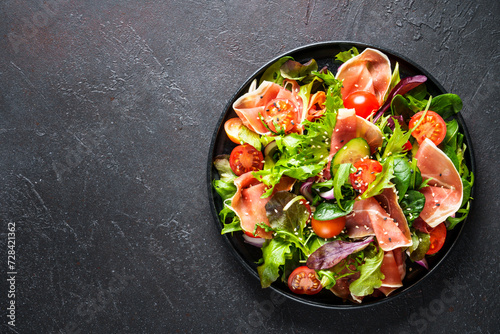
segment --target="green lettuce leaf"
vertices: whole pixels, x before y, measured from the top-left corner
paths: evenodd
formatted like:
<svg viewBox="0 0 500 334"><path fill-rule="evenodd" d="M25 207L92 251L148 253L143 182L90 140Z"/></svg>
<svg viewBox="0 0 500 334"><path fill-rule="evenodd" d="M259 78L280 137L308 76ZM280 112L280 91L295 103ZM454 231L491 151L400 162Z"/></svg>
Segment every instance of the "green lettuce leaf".
<svg viewBox="0 0 500 334"><path fill-rule="evenodd" d="M267 288L275 281L279 278L279 267L285 264L287 256L292 253L291 246L293 250L292 243L291 243L278 237L275 237L264 244L262 248L262 252L263 264L257 267L257 269L260 279L262 288Z"/></svg>
<svg viewBox="0 0 500 334"><path fill-rule="evenodd" d="M293 57L289 56L286 56L281 58L273 64L267 68L263 74L262 75L259 81L259 85L264 81L268 81L276 83L280 85L281 85L284 79L281 74L280 67L287 61L291 59L293 60Z"/></svg>
<svg viewBox="0 0 500 334"><path fill-rule="evenodd" d="M371 294L375 291L373 290L381 287L382 281L385 277L381 270L381 266L384 255L384 251L380 248L375 256L370 258L366 258L365 262L359 267L360 273L360 277L352 283L349 287L351 294L357 296L366 296Z"/></svg>
<svg viewBox="0 0 500 334"><path fill-rule="evenodd" d="M336 55L335 59L343 63L356 56L359 55L359 52L356 47L353 47L347 51L341 52Z"/></svg>

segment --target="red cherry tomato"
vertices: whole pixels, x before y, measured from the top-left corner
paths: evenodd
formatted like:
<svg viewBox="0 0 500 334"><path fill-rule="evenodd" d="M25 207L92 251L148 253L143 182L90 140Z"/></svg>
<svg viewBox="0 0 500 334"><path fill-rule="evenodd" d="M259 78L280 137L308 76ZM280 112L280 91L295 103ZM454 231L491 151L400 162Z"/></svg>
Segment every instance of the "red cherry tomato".
<svg viewBox="0 0 500 334"><path fill-rule="evenodd" d="M360 193L364 193L368 187L369 184L375 180L377 174L381 172L383 168L381 164L376 160L368 159L364 159L352 164L356 168L356 172L349 174L350 181L354 189Z"/></svg>
<svg viewBox="0 0 500 334"><path fill-rule="evenodd" d="M314 218L311 219L311 225L314 231L319 237L327 239L336 236L341 233L345 226L346 222L346 217L340 217L332 220L317 220Z"/></svg>
<svg viewBox="0 0 500 334"><path fill-rule="evenodd" d="M429 249L426 254L431 255L436 253L443 247L446 237L447 231L446 227L444 223L438 224L435 228L430 231L430 245Z"/></svg>
<svg viewBox="0 0 500 334"><path fill-rule="evenodd" d="M296 125L294 120L296 113L295 108L293 104L287 100L279 99L275 99L270 101L266 107L266 113L267 117L265 119L266 123L273 132L278 132L282 131L286 133L289 133L293 131Z"/></svg>
<svg viewBox="0 0 500 334"><path fill-rule="evenodd" d="M231 153L229 161L230 162L230 166L234 173L238 176L251 171L255 171L262 170L264 165L263 160L263 154L252 146L248 144L239 145L234 148Z"/></svg>
<svg viewBox="0 0 500 334"><path fill-rule="evenodd" d="M420 145L426 137L431 140L435 145L439 145L444 139L446 135L446 124L442 117L434 111L428 110L424 119L417 128L415 128L411 134L417 141ZM422 116L424 112L420 111L413 116L412 117L409 124L410 129L413 129Z"/></svg>
<svg viewBox="0 0 500 334"><path fill-rule="evenodd" d="M410 141L408 140L403 146L404 151L410 151L412 148L413 147Z"/></svg>
<svg viewBox="0 0 500 334"><path fill-rule="evenodd" d="M240 128L243 124L240 118L236 117L230 119L225 122L224 127L225 131L227 135L231 141L237 144L240 144L239 133Z"/></svg>
<svg viewBox="0 0 500 334"><path fill-rule="evenodd" d="M366 119L371 114L379 109L380 106L378 101L374 94L364 91L357 91L350 94L343 100L345 108L349 108L350 109L354 108L357 115L361 117Z"/></svg>
<svg viewBox="0 0 500 334"><path fill-rule="evenodd" d="M309 268L306 266L302 266L295 269L290 275L288 279L288 285L291 291L297 294L301 294L312 295L317 293L321 291L322 287L321 283L318 279L314 270Z"/></svg>

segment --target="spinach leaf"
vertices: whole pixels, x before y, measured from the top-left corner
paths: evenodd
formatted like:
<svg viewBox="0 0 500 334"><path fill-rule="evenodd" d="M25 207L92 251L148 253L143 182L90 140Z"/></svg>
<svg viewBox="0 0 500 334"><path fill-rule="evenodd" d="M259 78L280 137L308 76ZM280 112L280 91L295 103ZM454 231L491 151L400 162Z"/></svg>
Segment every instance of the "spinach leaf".
<svg viewBox="0 0 500 334"><path fill-rule="evenodd" d="M413 222L420 214L424 207L425 203L425 196L421 193L415 190L409 190L400 200L400 206L407 219L409 226L411 226Z"/></svg>
<svg viewBox="0 0 500 334"><path fill-rule="evenodd" d="M385 277L381 270L382 261L384 257L384 251L380 248L378 252L374 257L366 258L365 263L360 266L360 277L356 280L350 284L349 288L352 294L356 296L366 296L371 294L375 291L373 290L381 287L382 281Z"/></svg>
<svg viewBox="0 0 500 334"><path fill-rule="evenodd" d="M332 203L324 202L318 205L314 214L314 218L318 220L330 220L345 216L349 214L353 209L354 204L355 200L350 200L344 203L345 208L341 208L337 203Z"/></svg>
<svg viewBox="0 0 500 334"><path fill-rule="evenodd" d="M462 109L463 105L462 101L458 95L454 94L442 94L432 99L429 109L437 113L444 119L446 119L458 113Z"/></svg>
<svg viewBox="0 0 500 334"><path fill-rule="evenodd" d="M411 170L411 166L407 159L398 157L394 159L394 177L391 181L395 184L400 200L404 196L410 185L411 181L412 174Z"/></svg>

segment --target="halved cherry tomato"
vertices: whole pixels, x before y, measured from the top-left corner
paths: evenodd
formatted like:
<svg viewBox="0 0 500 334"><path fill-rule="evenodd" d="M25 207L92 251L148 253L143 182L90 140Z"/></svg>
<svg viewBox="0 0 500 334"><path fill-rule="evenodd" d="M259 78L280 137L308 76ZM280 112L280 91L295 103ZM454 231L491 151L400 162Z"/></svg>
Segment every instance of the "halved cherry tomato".
<svg viewBox="0 0 500 334"><path fill-rule="evenodd" d="M311 225L314 231L319 237L327 239L336 236L341 233L345 226L346 222L346 217L340 217L332 220L317 220L314 218L311 219Z"/></svg>
<svg viewBox="0 0 500 334"><path fill-rule="evenodd" d="M429 249L426 254L431 255L436 253L443 247L446 237L447 231L446 227L444 223L438 224L435 228L430 231L430 245Z"/></svg>
<svg viewBox="0 0 500 334"><path fill-rule="evenodd" d="M435 145L439 145L444 139L446 135L446 124L442 117L434 111L428 110L424 119L417 128L415 128L411 134L417 141L420 145L426 137L431 140ZM410 129L413 129L422 116L424 112L420 111L413 116L412 117L409 124Z"/></svg>
<svg viewBox="0 0 500 334"><path fill-rule="evenodd" d="M290 275L288 279L288 285L291 291L297 294L301 294L312 295L317 293L321 291L323 287L322 287L321 283L316 276L315 270L311 269L306 266L302 266L295 269Z"/></svg>
<svg viewBox="0 0 500 334"><path fill-rule="evenodd" d="M267 115L266 119L266 123L273 132L278 132L283 131L286 133L292 132L295 127L294 118L296 113L295 108L293 104L287 100L279 99L274 99L268 103L265 110Z"/></svg>
<svg viewBox="0 0 500 334"><path fill-rule="evenodd" d="M243 124L240 118L236 117L237 118L232 118L226 121L224 125L224 128L227 135L231 141L237 144L240 144L239 133L240 129Z"/></svg>
<svg viewBox="0 0 500 334"><path fill-rule="evenodd" d="M231 153L229 161L230 162L230 166L234 173L238 176L251 171L255 171L262 170L264 164L263 159L263 154L252 146L248 144L239 145L234 148Z"/></svg>
<svg viewBox="0 0 500 334"><path fill-rule="evenodd" d="M343 99L344 107L350 109L354 108L357 115L361 117L366 119L371 114L379 109L380 106L378 101L374 94L364 91L357 91L350 94Z"/></svg>
<svg viewBox="0 0 500 334"><path fill-rule="evenodd" d="M368 187L369 184L375 180L377 174L381 172L383 168L381 164L376 160L368 159L364 159L352 164L356 170L356 172L349 174L350 181L354 189L360 193L364 193Z"/></svg>

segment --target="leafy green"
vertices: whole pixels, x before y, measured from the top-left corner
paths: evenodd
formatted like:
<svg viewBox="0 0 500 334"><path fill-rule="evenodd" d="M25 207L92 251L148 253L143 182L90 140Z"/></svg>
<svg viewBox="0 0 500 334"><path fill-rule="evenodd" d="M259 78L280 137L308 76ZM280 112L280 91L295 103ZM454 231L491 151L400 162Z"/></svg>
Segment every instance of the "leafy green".
<svg viewBox="0 0 500 334"><path fill-rule="evenodd" d="M365 191L359 198L364 199L371 197L381 194L384 189L392 187L391 179L394 177L394 158L389 156L382 165L383 168L381 173L377 174L377 175L374 181L370 183Z"/></svg>
<svg viewBox="0 0 500 334"><path fill-rule="evenodd" d="M266 212L270 225L274 229L278 229L287 231L292 233L297 232L302 236L302 232L306 225L309 217L309 213L306 209L305 206L300 203L300 199L304 199L302 196L298 196L286 191L282 191L274 194L265 206Z"/></svg>
<svg viewBox="0 0 500 334"><path fill-rule="evenodd" d="M278 279L279 275L279 267L285 264L286 259L287 255L292 253L292 244L288 241L278 237L275 237L264 244L262 248L262 257L264 261L263 264L257 267L258 275L259 273L262 288L269 287L274 281Z"/></svg>
<svg viewBox="0 0 500 334"><path fill-rule="evenodd" d="M404 158L398 157L394 159L394 177L391 181L395 184L400 200L404 196L410 185L412 176L411 167L410 163Z"/></svg>
<svg viewBox="0 0 500 334"><path fill-rule="evenodd" d="M458 113L462 109L463 105L462 101L458 95L454 94L442 94L432 99L429 109L437 113L444 119L446 119Z"/></svg>
<svg viewBox="0 0 500 334"><path fill-rule="evenodd" d="M352 165L349 163L345 163L347 164L340 164L334 177L333 182L334 195L337 200L338 205L342 210L346 210L342 207L341 200L345 198L342 192L342 187L346 184L350 184L349 177L349 175L351 172Z"/></svg>
<svg viewBox="0 0 500 334"><path fill-rule="evenodd" d="M289 56L286 56L281 58L273 64L266 69L265 71L262 75L259 81L259 85L264 81L268 81L276 83L280 85L281 85L284 79L281 74L280 67L287 61L291 59L293 60L293 57Z"/></svg>
<svg viewBox="0 0 500 334"><path fill-rule="evenodd" d="M247 128L246 126L242 125L239 130L238 136L241 142L244 143L248 143L259 151L261 151L262 147L260 137L261 136Z"/></svg>
<svg viewBox="0 0 500 334"><path fill-rule="evenodd" d="M242 229L241 224L239 218L235 215L234 214L233 220L229 223L224 223L223 230L222 228L221 234L230 233L243 230ZM226 219L222 220L225 221L225 220Z"/></svg>
<svg viewBox="0 0 500 334"><path fill-rule="evenodd" d="M228 155L222 155L215 158L214 165L218 171L219 175L219 180L213 180L213 185L215 190L221 197L223 201L229 198L233 197L236 191L236 187L234 184L234 180L236 176L230 167Z"/></svg>
<svg viewBox="0 0 500 334"><path fill-rule="evenodd" d="M402 196L399 203L401 208L407 219L409 226L411 226L413 221L419 216L424 207L425 203L425 196L421 193L415 190L408 190L406 194Z"/></svg>
<svg viewBox="0 0 500 334"><path fill-rule="evenodd" d="M366 257L365 263L360 266L360 277L356 280L350 284L349 288L352 295L359 296L366 296L371 294L375 291L373 290L381 287L382 281L385 277L381 270L382 261L384 256L384 251L380 248L376 255L370 258Z"/></svg>
<svg viewBox="0 0 500 334"><path fill-rule="evenodd" d="M391 155L393 156L397 154L402 153L404 149L404 146L409 139L411 135L411 131L403 131L398 121L394 122L395 127L393 133L390 137L385 148L383 153L382 158L386 158Z"/></svg>
<svg viewBox="0 0 500 334"><path fill-rule="evenodd" d="M414 231L412 234L412 246L410 246L408 250L410 254L410 259L413 261L417 261L422 260L429 249L430 245L430 235L426 233L418 231Z"/></svg>
<svg viewBox="0 0 500 334"><path fill-rule="evenodd" d="M318 67L316 60L312 59L306 63L302 64L299 62L292 60L287 60L280 68L281 76L284 78L293 80L300 81L310 75L312 71L317 71Z"/></svg>
<svg viewBox="0 0 500 334"><path fill-rule="evenodd" d="M354 204L354 200L351 200L346 203L345 208L341 208L337 203L324 202L318 205L314 214L314 218L317 220L330 220L345 216L352 212Z"/></svg>
<svg viewBox="0 0 500 334"><path fill-rule="evenodd" d="M352 48L346 51L338 53L335 58L336 60L341 62L343 63L356 56L359 55L359 52L356 47L352 47Z"/></svg>

